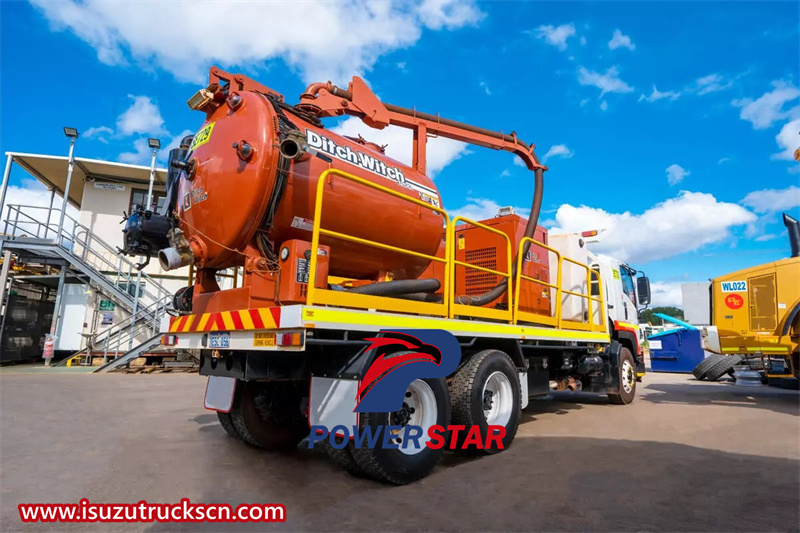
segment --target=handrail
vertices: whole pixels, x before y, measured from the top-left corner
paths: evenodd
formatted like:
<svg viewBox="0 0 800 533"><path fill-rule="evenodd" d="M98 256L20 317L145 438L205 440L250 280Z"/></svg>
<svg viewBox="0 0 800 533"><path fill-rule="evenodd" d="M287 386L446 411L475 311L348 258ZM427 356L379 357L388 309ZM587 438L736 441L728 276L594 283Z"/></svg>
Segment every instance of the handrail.
<svg viewBox="0 0 800 533"><path fill-rule="evenodd" d="M418 312L422 314L432 314L449 317L448 298L443 298L442 303L403 301L399 303L394 299L385 297L316 288L316 270L320 236L324 235L386 250L442 263L448 266L450 259L449 246L443 258L397 247L324 229L321 226L324 191L325 186L333 183L334 176L382 192L440 214L444 217L446 234L449 235L451 223L448 213L441 208L389 188L337 169L327 169L320 174L317 184L311 248L312 252L309 267L309 276L307 286L307 304L324 303L348 307L379 308L401 312ZM443 286L444 294L450 294L450 272L446 267Z"/></svg>
<svg viewBox="0 0 800 533"><path fill-rule="evenodd" d="M600 299L591 295L591 282L593 274L600 280L600 274L591 270L589 266L563 256L556 249L539 242L530 237L524 237L519 244L519 250L527 243L536 244L556 254L558 265L555 284L524 275L523 268L524 257L518 253L515 277L512 272L512 248L510 236L498 229L460 216L451 219L443 209L389 188L337 169L328 169L321 173L317 183L312 235L310 263L305 302L309 305L329 305L444 316L448 318L464 316L503 320L511 324L516 324L522 321L548 325L563 329L605 331L604 297L601 284ZM334 178L344 179L384 193L441 214L445 221L445 258L438 257L322 228L323 200L326 186L333 184ZM444 264L444 297L441 303L422 302L333 290L316 287L318 254L322 235ZM453 286L456 275L456 266L500 276L513 284L513 294L509 290L510 300L507 309L501 309L471 306L458 303ZM460 221L500 236L505 241L508 270L504 272L455 259L454 243L456 227ZM556 291L557 297L555 316L548 317L520 311L520 285L523 280L536 283ZM563 294L574 295L588 300L589 319L587 324L563 320L561 302ZM562 266L565 261L576 264L587 270L587 294L562 289ZM592 302L600 302L601 324L595 324L592 315Z"/></svg>
<svg viewBox="0 0 800 533"><path fill-rule="evenodd" d="M524 237L520 242L520 248L527 243L534 244L555 254L557 261L556 283L554 284L533 278L522 273L523 258L520 254L517 258L517 270L515 282L514 311L514 324L519 323L521 319L530 322L553 325L559 329L587 329L591 331L606 331L605 314L605 305L600 272L592 270L588 265L564 256L556 249L528 237ZM556 290L556 300L554 317L547 317L531 313L519 311L521 284L522 280L529 281ZM587 324L563 320L562 311L562 296L565 294L578 297L587 300ZM586 270L587 292L583 293L567 290L562 287L564 262L574 264ZM594 301L600 303L600 320L598 324L594 322L592 303ZM596 297L591 294L592 280L592 275L596 275L600 296Z"/></svg>
<svg viewBox="0 0 800 533"><path fill-rule="evenodd" d="M138 272L133 262L119 254L118 250L99 237L87 227L68 214L64 215L65 224L61 227L51 220L53 212L58 210L48 207L14 204L8 206L8 215L5 221L5 233L9 234L9 226L13 229L10 238L14 240L36 234L36 238L50 239L51 231L54 244L65 250L73 257L95 271L117 290L108 294L116 299L123 298L124 304L131 306L131 314L123 320L100 333L93 336L89 345L97 348L98 344L103 345L106 356L111 348L118 354L124 342L128 342L127 351L136 335L143 331L158 332L160 321L172 297L171 293L156 279L144 272ZM102 292L108 293L108 288L101 288ZM123 283L127 285L127 290L122 287Z"/></svg>
<svg viewBox="0 0 800 533"><path fill-rule="evenodd" d="M133 262L120 255L116 249L93 233L91 229L80 223L69 215L65 213L65 220L72 222L72 232L63 227L59 236L58 224L54 223L46 222L38 220L23 210L37 210L49 212L58 211L50 207L34 206L19 204L9 204L8 209L9 215L6 219L6 230L7 234L9 225L16 229L22 229L21 225L36 225L36 238L42 238L40 232L43 227L46 239L49 232L53 232L56 239L56 243L85 261L87 252L119 277L123 277L128 284L136 284L135 276L124 271L123 264L130 273L136 268ZM153 302L171 294L161 283L142 271L142 277L151 287L155 287L156 291L151 293L145 285L142 295ZM98 246L105 251L118 258L118 264L111 261L96 249L93 245ZM83 248L81 254L75 252L76 244ZM11 223L11 212L17 213L13 223ZM62 241L63 237L69 242L70 246L65 246ZM19 222L19 216L27 217L27 221Z"/></svg>
<svg viewBox="0 0 800 533"><path fill-rule="evenodd" d="M543 285L556 290L556 303L554 317L555 321L554 325L560 330L562 327L561 306L562 284L561 253L554 248L534 240L532 237L523 237L520 242L520 250L524 247L526 243L535 244L555 254L557 261L556 283L552 284L523 274L523 264L524 258L523 254L518 254L517 259L517 263L514 298L514 324L519 323L520 313L519 309L520 299L521 281L524 280Z"/></svg>
<svg viewBox="0 0 800 533"><path fill-rule="evenodd" d="M453 256L449 267L451 271L451 279L455 279L456 266L477 270L506 278L511 284L511 266L512 262L511 241L507 234L497 229L461 216L457 216L452 219L447 239L450 244L448 250L455 242L455 230L457 222L463 222L501 236L506 242L506 246L508 273L457 260ZM510 301L506 310L498 309L492 309L456 303L455 291L451 291L449 295L450 317L457 315L478 317L506 319L510 324L513 320L513 309Z"/></svg>

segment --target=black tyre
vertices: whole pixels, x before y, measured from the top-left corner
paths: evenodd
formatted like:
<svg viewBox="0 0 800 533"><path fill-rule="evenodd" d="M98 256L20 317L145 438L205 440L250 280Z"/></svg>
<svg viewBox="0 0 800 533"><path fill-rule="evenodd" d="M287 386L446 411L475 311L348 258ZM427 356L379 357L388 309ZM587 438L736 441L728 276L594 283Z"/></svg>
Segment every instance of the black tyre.
<svg viewBox="0 0 800 533"><path fill-rule="evenodd" d="M405 449L384 448L382 432L375 448L369 449L366 445L359 448L351 447L352 455L361 471L376 479L399 485L407 484L425 477L432 471L442 454L446 445L438 449L433 449L426 446L429 427L435 425L446 427L450 421L450 398L445 378L427 378L416 380L409 385L402 410L392 413L359 413L359 428L372 427L373 434L379 431L381 426L398 425L405 427L411 425L420 426L423 432L415 447L409 440ZM404 428L396 437L393 442L403 447Z"/></svg>
<svg viewBox="0 0 800 533"><path fill-rule="evenodd" d="M364 471L358 464L353 456L353 446L349 443L341 448L334 447L327 438L323 443L323 448L328 456L332 463L341 468L354 475L365 475ZM343 438L336 436L334 438L338 444L341 444Z"/></svg>
<svg viewBox="0 0 800 533"><path fill-rule="evenodd" d="M241 389L238 401L231 410L230 417L236 430L244 442L257 447L272 450L294 448L308 433L307 420L301 412L302 393L300 387L293 382L240 382L236 386Z"/></svg>
<svg viewBox="0 0 800 533"><path fill-rule="evenodd" d="M231 410L225 413L217 411L218 420L225 431L229 436L239 440L243 439L237 430L234 424L231 413L238 407L238 404L242 382L238 382L234 394Z"/></svg>
<svg viewBox="0 0 800 533"><path fill-rule="evenodd" d="M505 428L506 434L501 440L503 448L494 445L488 449L480 449L472 445L466 451L471 452L480 451L490 454L497 453L509 447L515 437L519 425L521 408L520 384L515 366L508 355L498 350L485 350L476 354L464 365L460 368L451 381L450 390L453 409L452 425L465 425L468 431L473 425L480 428L481 442L485 444L490 425L499 425ZM458 450L462 451L462 446L467 436L466 431L461 431L458 437Z"/></svg>
<svg viewBox="0 0 800 533"><path fill-rule="evenodd" d="M697 380L701 380L705 378L706 374L712 366L726 356L718 354L711 354L697 365L692 372L694 376Z"/></svg>
<svg viewBox="0 0 800 533"><path fill-rule="evenodd" d="M619 385L618 392L608 394L609 401L614 404L623 405L629 404L634 401L636 390L636 365L631 351L627 347L622 347L620 352L619 369Z"/></svg>
<svg viewBox="0 0 800 533"><path fill-rule="evenodd" d="M730 356L724 356L718 361L706 372L705 377L708 381L716 381L728 372L732 371L734 366L740 363L742 359L740 355L732 355Z"/></svg>

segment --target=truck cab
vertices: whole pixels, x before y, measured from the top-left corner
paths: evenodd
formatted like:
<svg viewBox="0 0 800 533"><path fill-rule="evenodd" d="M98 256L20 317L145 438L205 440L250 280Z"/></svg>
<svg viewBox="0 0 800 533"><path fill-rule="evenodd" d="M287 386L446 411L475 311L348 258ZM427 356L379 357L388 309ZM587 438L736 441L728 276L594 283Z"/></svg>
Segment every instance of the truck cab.
<svg viewBox="0 0 800 533"><path fill-rule="evenodd" d="M643 272L638 271L619 259L601 254L596 254L589 250L590 245L599 241L607 235L603 232L593 230L577 234L558 234L549 236L549 243L564 256L589 265L593 271L598 272L602 281L609 332L613 338L630 350L637 362L637 378L644 376L645 368L643 353L639 340L639 312L650 304L651 298L649 279ZM578 291L586 285L585 276L579 270L564 266L562 274L562 285L564 289ZM581 314L586 315L588 311L585 301L578 301L565 295L562 302L562 312L564 316L578 318ZM591 292L593 296L598 296L601 290L597 282L597 277L593 277ZM593 308L592 313L596 321L599 316L599 309ZM551 271L555 271L554 266L551 259Z"/></svg>

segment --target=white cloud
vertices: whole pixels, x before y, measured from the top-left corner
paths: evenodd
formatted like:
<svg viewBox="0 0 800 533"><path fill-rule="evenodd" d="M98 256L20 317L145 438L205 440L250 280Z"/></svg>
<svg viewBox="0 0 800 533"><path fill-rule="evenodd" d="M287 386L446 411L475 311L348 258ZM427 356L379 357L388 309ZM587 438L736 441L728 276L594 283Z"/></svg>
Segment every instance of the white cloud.
<svg viewBox="0 0 800 533"><path fill-rule="evenodd" d="M695 83L696 85L697 94L701 96L709 93L721 91L730 88L733 84L733 80L729 80L725 81L721 75L715 73L697 79Z"/></svg>
<svg viewBox="0 0 800 533"><path fill-rule="evenodd" d="M547 43L562 51L566 50L567 46L567 42L569 38L575 36L576 32L574 24L565 24L559 26L547 25L543 25L536 28L535 33L536 37L540 39L544 39Z"/></svg>
<svg viewBox="0 0 800 533"><path fill-rule="evenodd" d="M480 82L480 87L483 88L487 96L492 94L486 82Z"/></svg>
<svg viewBox="0 0 800 533"><path fill-rule="evenodd" d="M355 137L360 134L366 139L380 145L386 145L386 155L407 165L412 164L413 136L412 131L399 127L389 126L382 130L373 129L365 125L358 117L348 117L331 130L338 134ZM432 177L453 161L469 153L467 144L441 137L428 138L427 145L427 174Z"/></svg>
<svg viewBox="0 0 800 533"><path fill-rule="evenodd" d="M731 160L731 159L727 157L723 157L718 160L718 165L721 164L732 161Z"/></svg>
<svg viewBox="0 0 800 533"><path fill-rule="evenodd" d="M164 122L157 105L147 96L139 96L129 95L129 98L133 99L133 104L117 118L117 132L121 135L147 134L152 135L157 135L165 133Z"/></svg>
<svg viewBox="0 0 800 533"><path fill-rule="evenodd" d="M601 97L607 93L627 93L631 92L635 89L618 77L618 70L615 66L610 68L604 73L590 71L581 65L578 70L578 80L581 85L595 86L601 90Z"/></svg>
<svg viewBox="0 0 800 533"><path fill-rule="evenodd" d="M502 178L510 177L512 175L510 171L508 169L504 169L501 173L500 176Z"/></svg>
<svg viewBox="0 0 800 533"><path fill-rule="evenodd" d="M783 189L767 189L751 192L740 202L745 206L749 207L758 213L767 213L783 211L797 207L800 207L800 187L793 185Z"/></svg>
<svg viewBox="0 0 800 533"><path fill-rule="evenodd" d="M690 84L679 90L659 91L653 84L653 92L648 96L641 94L639 101L655 102L664 99L672 101L676 100L686 94L692 94L700 96L728 89L733 86L733 79L727 80L719 74L713 73L696 79L694 83Z"/></svg>
<svg viewBox="0 0 800 533"><path fill-rule="evenodd" d="M610 233L606 238L591 246L594 251L607 254L622 260L641 263L667 258L699 249L708 244L721 241L727 238L731 229L751 223L757 219L755 215L740 205L718 201L712 194L683 191L679 196L657 204L640 214L628 212L611 213L602 209L583 206L562 205L556 213L557 228L552 229L553 233L579 233L583 231L608 229Z"/></svg>
<svg viewBox="0 0 800 533"><path fill-rule="evenodd" d="M772 155L772 159L782 159L794 161L794 153L800 146L800 118L796 118L783 126L781 130L776 136L776 141L781 148L781 152Z"/></svg>
<svg viewBox="0 0 800 533"><path fill-rule="evenodd" d="M133 141L134 151L120 153L117 159L123 163L144 165L150 163L152 149L148 147L147 139L143 138L140 138Z"/></svg>
<svg viewBox="0 0 800 533"><path fill-rule="evenodd" d="M732 105L741 108L740 117L744 120L750 121L755 129L765 129L771 126L774 122L787 118L797 118L800 113L800 106L787 110L783 109L784 105L800 97L800 90L792 84L782 81L775 81L771 83L774 89L755 100L748 98L733 100Z"/></svg>
<svg viewBox="0 0 800 533"><path fill-rule="evenodd" d="M96 138L96 140L107 145L108 141L107 136L113 135L114 131L110 128L105 126L100 126L98 127L92 127L85 131L82 135L83 138Z"/></svg>
<svg viewBox="0 0 800 533"><path fill-rule="evenodd" d="M462 216L475 221L480 221L495 217L502 206L493 200L484 198L467 198L467 204L457 209L449 210L451 217ZM522 216L528 216L530 211L528 208L514 207L514 212Z"/></svg>
<svg viewBox="0 0 800 533"><path fill-rule="evenodd" d="M606 100L601 101L601 102L599 106L602 111L606 111L608 108L608 104Z"/></svg>
<svg viewBox="0 0 800 533"><path fill-rule="evenodd" d="M675 185L681 182L690 172L686 170L680 166L676 164L671 164L666 170L667 178L670 185Z"/></svg>
<svg viewBox="0 0 800 533"><path fill-rule="evenodd" d="M612 39L608 43L609 49L614 50L620 48L626 48L632 51L635 50L635 44L633 44L629 36L625 35L617 28L613 33Z"/></svg>
<svg viewBox="0 0 800 533"><path fill-rule="evenodd" d="M670 91L662 92L657 89L654 84L652 93L648 96L642 94L638 101L643 101L654 102L662 99L677 100L682 95L682 91Z"/></svg>
<svg viewBox="0 0 800 533"><path fill-rule="evenodd" d="M682 291L680 282L667 282L653 281L651 284L651 302L650 307L668 306L683 307Z"/></svg>
<svg viewBox="0 0 800 533"><path fill-rule="evenodd" d="M524 168L528 168L527 167L524 161L519 157L515 155L513 157L513 164L520 167Z"/></svg>
<svg viewBox="0 0 800 533"><path fill-rule="evenodd" d="M587 43L587 41L585 37L583 36L581 36L579 40L581 46L585 46Z"/></svg>
<svg viewBox="0 0 800 533"><path fill-rule="evenodd" d="M156 66L170 72L179 80L203 83L210 65L215 64L225 67L247 65L250 70L262 70L270 60L279 59L301 74L305 81L323 81L346 82L353 75L369 71L383 54L416 44L425 28L436 30L450 30L478 23L484 15L473 1L443 0L372 2L353 0L309 4L305 2L242 2L208 1L202 3L202 8L188 7L184 2L159 2L157 11L153 11L153 4L86 0L80 3L32 0L55 29L70 31L96 49L98 60L111 65L137 63Z"/></svg>
<svg viewBox="0 0 800 533"><path fill-rule="evenodd" d="M425 27L435 30L445 29L452 30L468 25L474 25L481 21L485 16L472 2L468 2L448 0L424 0L420 5L418 9L418 14Z"/></svg>
<svg viewBox="0 0 800 533"><path fill-rule="evenodd" d="M764 242L766 241L773 240L779 237L779 235L772 233L766 233L759 236L754 239L757 242Z"/></svg>
<svg viewBox="0 0 800 533"><path fill-rule="evenodd" d="M567 146L562 144L552 146L544 156L544 161L551 157L573 158L574 153Z"/></svg>

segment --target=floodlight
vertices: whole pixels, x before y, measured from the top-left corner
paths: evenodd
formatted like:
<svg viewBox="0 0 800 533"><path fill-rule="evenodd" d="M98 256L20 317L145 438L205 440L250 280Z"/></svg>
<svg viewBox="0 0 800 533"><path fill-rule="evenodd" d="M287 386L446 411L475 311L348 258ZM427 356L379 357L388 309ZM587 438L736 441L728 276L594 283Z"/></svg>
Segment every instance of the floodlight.
<svg viewBox="0 0 800 533"><path fill-rule="evenodd" d="M156 149L160 149L160 140L155 138L149 138L148 141L148 146L151 148Z"/></svg>
<svg viewBox="0 0 800 533"><path fill-rule="evenodd" d="M70 138L78 138L79 134L77 129L68 127L64 127L63 129L66 136Z"/></svg>

